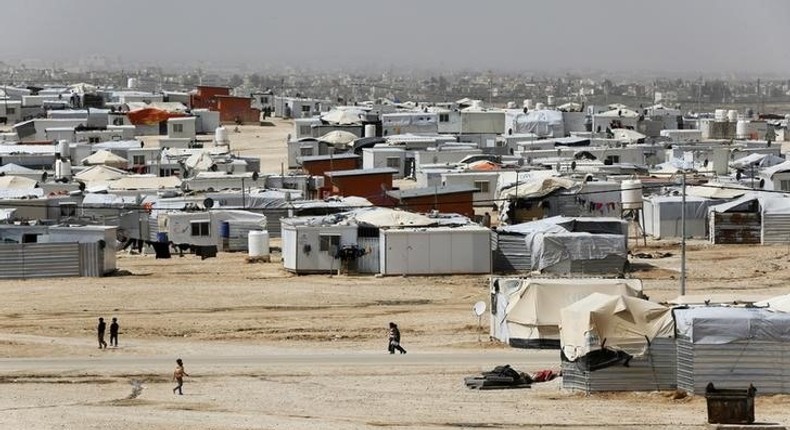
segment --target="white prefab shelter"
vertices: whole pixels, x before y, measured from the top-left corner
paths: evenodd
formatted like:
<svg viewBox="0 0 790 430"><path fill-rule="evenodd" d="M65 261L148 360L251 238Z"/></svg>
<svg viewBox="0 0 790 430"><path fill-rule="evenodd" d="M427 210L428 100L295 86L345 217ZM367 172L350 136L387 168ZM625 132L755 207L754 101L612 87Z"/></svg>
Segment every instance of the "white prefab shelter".
<svg viewBox="0 0 790 430"><path fill-rule="evenodd" d="M393 179L400 179L408 175L405 170L407 166L406 159L406 152L403 148L389 147L382 147L366 148L362 150L362 169L389 168L395 168L398 172L393 175Z"/></svg>
<svg viewBox="0 0 790 430"><path fill-rule="evenodd" d="M514 347L527 348L560 348L560 335L561 309L594 293L599 293L637 297L642 296L642 281L637 279L607 279L585 278L580 279L492 278L490 283L491 297L491 314L490 335L495 338Z"/></svg>
<svg viewBox="0 0 790 430"><path fill-rule="evenodd" d="M157 219L158 227L158 232L167 233L169 241L178 244L186 244L198 246L210 246L214 245L219 248L223 246L223 238L221 233L222 223L245 223L248 229L253 229L253 224L257 230L266 230L267 220L265 215L239 210L213 210L205 212L180 212L166 213L159 215Z"/></svg>
<svg viewBox="0 0 790 430"><path fill-rule="evenodd" d="M99 251L101 254L102 266L102 274L114 272L117 268L116 246L117 234L117 227L111 226L80 226L76 227L68 226L51 226L47 231L46 242L53 243L68 243L72 242L81 243L99 243Z"/></svg>
<svg viewBox="0 0 790 430"><path fill-rule="evenodd" d="M679 238L682 234L682 225L683 205L682 196L654 196L644 198L643 210L644 214L644 227L645 234L650 235L657 239L672 238ZM707 219L708 207L718 202L714 200L700 197L687 196L685 204L685 228L687 238L705 238L708 232Z"/></svg>
<svg viewBox="0 0 790 430"><path fill-rule="evenodd" d="M705 392L706 384L711 383L718 387L748 387L750 383L757 387L757 395L790 393L790 314L763 309L710 306L706 307L679 308L674 310L677 328L678 388L694 394Z"/></svg>
<svg viewBox="0 0 790 430"><path fill-rule="evenodd" d="M460 227L445 227L390 229L380 231L380 273L384 275L428 275L451 274L482 274L491 272L491 231L487 228L475 225L468 225Z"/></svg>
<svg viewBox="0 0 790 430"><path fill-rule="evenodd" d="M357 225L324 225L319 222L311 225L311 220L320 220L320 218L291 218L281 220L282 254L283 265L286 270L297 273L330 273L340 269L341 261L337 256L337 252L342 246L357 245L358 229Z"/></svg>
<svg viewBox="0 0 790 430"><path fill-rule="evenodd" d="M513 118L511 129L512 128L513 134L525 134L523 133L533 134L540 137L565 137L565 128L562 112L553 110L534 110L524 114L518 115Z"/></svg>

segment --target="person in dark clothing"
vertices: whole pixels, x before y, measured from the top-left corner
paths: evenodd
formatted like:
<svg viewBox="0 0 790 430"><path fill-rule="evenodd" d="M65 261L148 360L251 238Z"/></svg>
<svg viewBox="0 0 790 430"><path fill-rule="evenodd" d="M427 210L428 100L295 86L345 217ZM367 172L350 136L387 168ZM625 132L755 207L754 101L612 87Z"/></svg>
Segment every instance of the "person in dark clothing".
<svg viewBox="0 0 790 430"><path fill-rule="evenodd" d="M103 318L101 317L100 316L99 321L97 328L98 341L99 345L99 349L105 348L106 350L107 345L106 341L104 339L106 328L106 323L105 323Z"/></svg>
<svg viewBox="0 0 790 430"><path fill-rule="evenodd" d="M388 350L390 354L394 354L396 350L405 355L407 351L400 345L400 332L397 325L393 322L389 322L389 343Z"/></svg>
<svg viewBox="0 0 790 430"><path fill-rule="evenodd" d="M110 326L110 345L117 347L118 345L118 341L119 325L117 321L117 318L112 318L112 322Z"/></svg>

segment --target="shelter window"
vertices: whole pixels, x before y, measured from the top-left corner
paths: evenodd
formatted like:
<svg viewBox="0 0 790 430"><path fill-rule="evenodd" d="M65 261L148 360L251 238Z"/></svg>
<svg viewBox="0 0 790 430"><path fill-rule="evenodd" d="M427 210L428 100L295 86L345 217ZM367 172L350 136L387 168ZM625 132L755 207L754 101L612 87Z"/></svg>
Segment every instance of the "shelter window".
<svg viewBox="0 0 790 430"><path fill-rule="evenodd" d="M475 181L474 183L474 187L477 188L477 192L488 193L490 184L489 181Z"/></svg>
<svg viewBox="0 0 790 430"><path fill-rule="evenodd" d="M304 113L310 113L311 111L311 106L309 105L302 105L301 107L301 111Z"/></svg>
<svg viewBox="0 0 790 430"><path fill-rule="evenodd" d="M7 107L6 112L7 115L12 115L16 114L16 108L12 107Z"/></svg>
<svg viewBox="0 0 790 430"><path fill-rule="evenodd" d="M439 114L439 122L449 122L449 114Z"/></svg>
<svg viewBox="0 0 790 430"><path fill-rule="evenodd" d="M137 165L144 165L145 163L145 156L143 155L134 155L132 158L132 164Z"/></svg>
<svg viewBox="0 0 790 430"><path fill-rule="evenodd" d="M299 129L300 131L300 136L307 136L311 135L311 126L309 125L301 125Z"/></svg>
<svg viewBox="0 0 790 430"><path fill-rule="evenodd" d="M176 133L183 133L184 129L183 128L183 124L173 124L173 132Z"/></svg>
<svg viewBox="0 0 790 430"><path fill-rule="evenodd" d="M303 156L312 156L313 154L313 149L311 148L301 148L300 151L300 155Z"/></svg>
<svg viewBox="0 0 790 430"><path fill-rule="evenodd" d="M605 164L616 164L620 163L620 156L618 155L608 155L605 160Z"/></svg>
<svg viewBox="0 0 790 430"><path fill-rule="evenodd" d="M261 97L260 100L262 104L268 104L269 102L268 97Z"/></svg>
<svg viewBox="0 0 790 430"><path fill-rule="evenodd" d="M191 224L191 236L196 237L205 237L210 236L210 225L209 221L192 221Z"/></svg>
<svg viewBox="0 0 790 430"><path fill-rule="evenodd" d="M337 250L340 246L340 241L341 235L320 235L319 251L324 252L329 252L333 250Z"/></svg>
<svg viewBox="0 0 790 430"><path fill-rule="evenodd" d="M780 180L780 190L783 191L790 191L790 180Z"/></svg>
<svg viewBox="0 0 790 430"><path fill-rule="evenodd" d="M88 143L93 144L95 144L100 142L100 138L98 137L89 137L88 139Z"/></svg>
<svg viewBox="0 0 790 430"><path fill-rule="evenodd" d="M386 163L387 167L398 169L400 169L401 164L400 162L400 158L398 157L387 157Z"/></svg>

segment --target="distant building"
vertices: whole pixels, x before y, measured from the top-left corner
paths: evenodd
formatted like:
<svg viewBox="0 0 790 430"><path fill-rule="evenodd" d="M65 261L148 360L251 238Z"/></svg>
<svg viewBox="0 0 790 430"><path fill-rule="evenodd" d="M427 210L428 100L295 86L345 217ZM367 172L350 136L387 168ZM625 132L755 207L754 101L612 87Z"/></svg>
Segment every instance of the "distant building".
<svg viewBox="0 0 790 430"><path fill-rule="evenodd" d="M229 87L202 86L198 86L196 92L190 96L190 107L193 109L206 109L220 112L220 123L258 123L260 116L260 110L252 107L253 99L250 97L240 97L231 95Z"/></svg>

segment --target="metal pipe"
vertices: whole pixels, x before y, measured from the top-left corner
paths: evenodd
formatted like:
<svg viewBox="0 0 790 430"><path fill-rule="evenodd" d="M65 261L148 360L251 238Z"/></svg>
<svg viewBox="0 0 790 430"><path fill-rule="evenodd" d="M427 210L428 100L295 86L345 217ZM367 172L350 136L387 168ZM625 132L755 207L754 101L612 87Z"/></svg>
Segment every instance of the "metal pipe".
<svg viewBox="0 0 790 430"><path fill-rule="evenodd" d="M681 263L680 286L680 294L681 296L685 295L686 289L686 177L685 172L683 172L681 181L682 189L681 224Z"/></svg>

